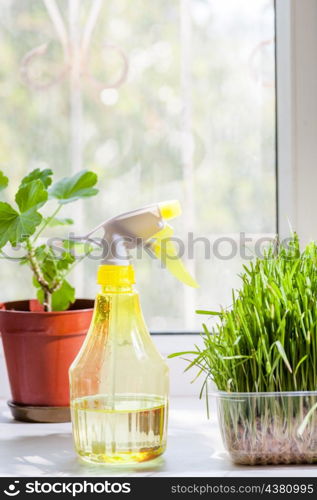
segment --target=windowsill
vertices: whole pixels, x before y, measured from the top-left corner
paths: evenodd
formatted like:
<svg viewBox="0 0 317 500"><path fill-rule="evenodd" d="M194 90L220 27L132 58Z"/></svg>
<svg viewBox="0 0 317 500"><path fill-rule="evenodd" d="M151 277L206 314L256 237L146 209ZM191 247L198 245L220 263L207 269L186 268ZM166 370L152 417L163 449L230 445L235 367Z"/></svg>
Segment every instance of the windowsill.
<svg viewBox="0 0 317 500"><path fill-rule="evenodd" d="M136 467L117 469L106 466L92 466L84 464L78 460L73 449L70 423L58 424L30 424L12 421L8 407L2 399L0 409L0 433L1 437L0 454L0 475L7 476L41 477L46 476L160 476L183 476L187 477L200 476L214 477L223 476L267 477L272 476L297 477L302 476L313 477L316 473L316 469L313 465L303 466L239 467L232 464L223 446L217 422L216 411L212 410L212 420L207 419L203 402L193 397L172 397L171 402L167 451L163 456L155 461Z"/></svg>

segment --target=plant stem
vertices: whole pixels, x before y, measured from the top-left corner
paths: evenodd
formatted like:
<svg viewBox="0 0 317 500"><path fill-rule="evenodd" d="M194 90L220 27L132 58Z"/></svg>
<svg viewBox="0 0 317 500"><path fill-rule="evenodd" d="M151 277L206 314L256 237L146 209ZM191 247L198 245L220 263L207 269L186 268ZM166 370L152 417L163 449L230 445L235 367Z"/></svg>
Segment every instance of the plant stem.
<svg viewBox="0 0 317 500"><path fill-rule="evenodd" d="M44 310L47 312L51 312L52 310L52 295L49 290L44 290Z"/></svg>
<svg viewBox="0 0 317 500"><path fill-rule="evenodd" d="M47 313L51 311L51 296L52 292L50 288L49 284L44 277L36 257L35 251L29 238L26 242L27 252L27 258L29 262L31 268L35 276L43 291L44 295L44 309Z"/></svg>
<svg viewBox="0 0 317 500"><path fill-rule="evenodd" d="M56 209L54 211L51 216L47 218L43 224L44 225L41 225L38 231L34 237L33 242L34 243L35 243L44 230L59 212L61 210L62 206L63 205L58 205Z"/></svg>

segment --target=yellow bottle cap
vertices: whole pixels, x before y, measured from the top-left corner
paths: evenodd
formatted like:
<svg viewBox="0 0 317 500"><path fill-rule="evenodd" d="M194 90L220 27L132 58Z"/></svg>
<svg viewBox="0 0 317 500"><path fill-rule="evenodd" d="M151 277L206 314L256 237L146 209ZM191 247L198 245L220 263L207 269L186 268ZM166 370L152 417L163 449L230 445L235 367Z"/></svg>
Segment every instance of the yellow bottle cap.
<svg viewBox="0 0 317 500"><path fill-rule="evenodd" d="M162 218L166 220L174 218L180 216L182 211L181 206L178 200L170 200L172 201L168 201L160 203L159 202L159 207Z"/></svg>
<svg viewBox="0 0 317 500"><path fill-rule="evenodd" d="M123 266L117 265L100 265L98 269L97 283L103 286L121 287L130 286L135 283L134 269L132 265Z"/></svg>

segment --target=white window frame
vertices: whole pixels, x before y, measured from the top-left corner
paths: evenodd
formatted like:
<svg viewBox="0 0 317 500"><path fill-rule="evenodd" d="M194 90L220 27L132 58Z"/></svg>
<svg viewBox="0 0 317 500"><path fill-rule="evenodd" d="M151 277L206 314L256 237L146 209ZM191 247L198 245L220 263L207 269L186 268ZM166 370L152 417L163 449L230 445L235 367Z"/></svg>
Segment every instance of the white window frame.
<svg viewBox="0 0 317 500"><path fill-rule="evenodd" d="M303 245L312 239L317 239L317 230L314 218L317 207L317 196L316 192L317 178L317 67L316 59L317 45L317 2L313 0L276 0L276 52L277 84L277 133L278 197L278 230L281 237L288 237L290 233L290 227L298 232Z"/></svg>

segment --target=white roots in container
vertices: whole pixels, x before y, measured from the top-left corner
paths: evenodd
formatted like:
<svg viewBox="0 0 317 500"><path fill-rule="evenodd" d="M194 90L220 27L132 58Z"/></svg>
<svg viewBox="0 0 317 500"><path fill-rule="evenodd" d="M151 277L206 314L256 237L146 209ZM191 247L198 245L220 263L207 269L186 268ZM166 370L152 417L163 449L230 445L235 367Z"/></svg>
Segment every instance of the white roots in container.
<svg viewBox="0 0 317 500"><path fill-rule="evenodd" d="M220 425L223 439L226 447L230 454L232 459L236 464L253 465L282 464L308 464L317 463L317 395L283 395L283 393L271 395L246 395L237 393L221 397L218 401L218 409Z"/></svg>

